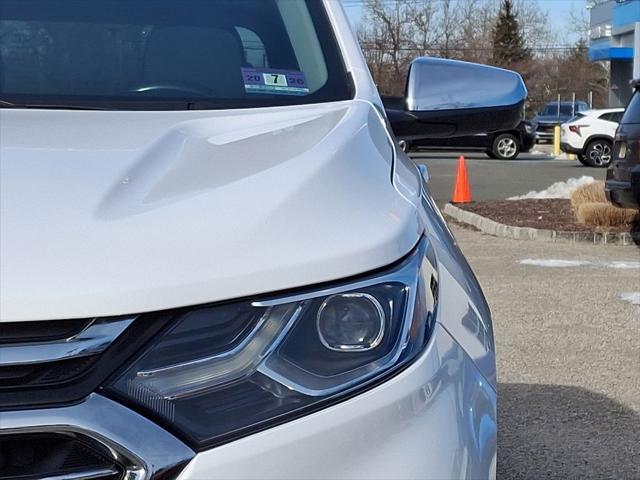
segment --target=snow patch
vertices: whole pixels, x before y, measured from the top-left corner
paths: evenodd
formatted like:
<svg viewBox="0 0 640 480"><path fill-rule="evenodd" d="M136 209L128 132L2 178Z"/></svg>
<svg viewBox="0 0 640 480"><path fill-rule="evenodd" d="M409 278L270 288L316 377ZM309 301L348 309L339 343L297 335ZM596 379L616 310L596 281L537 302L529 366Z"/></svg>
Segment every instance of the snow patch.
<svg viewBox="0 0 640 480"><path fill-rule="evenodd" d="M607 265L609 268L620 269L640 269L640 262L628 262L618 261L614 261L612 262L608 262Z"/></svg>
<svg viewBox="0 0 640 480"><path fill-rule="evenodd" d="M569 260L555 259L525 259L518 262L523 265L540 266L540 267L557 268L577 267L581 266L590 265L592 262L582 261Z"/></svg>
<svg viewBox="0 0 640 480"><path fill-rule="evenodd" d="M639 305L640 307L640 292L632 292L628 293L624 293L620 295L620 298L624 301L631 303L633 305Z"/></svg>
<svg viewBox="0 0 640 480"><path fill-rule="evenodd" d="M578 187L595 182L596 178L589 176L583 176L579 178L571 178L564 182L557 182L553 184L545 190L539 191L531 191L525 195L512 197L508 198L508 200L539 199L569 199L571 195Z"/></svg>
<svg viewBox="0 0 640 480"><path fill-rule="evenodd" d="M589 266L594 267L618 269L640 269L640 262L630 261L620 261L598 262L576 260L556 259L524 259L519 262L520 264L525 265L552 268L563 268Z"/></svg>
<svg viewBox="0 0 640 480"><path fill-rule="evenodd" d="M546 152L538 150L533 150L528 153L532 155L548 156L550 155Z"/></svg>

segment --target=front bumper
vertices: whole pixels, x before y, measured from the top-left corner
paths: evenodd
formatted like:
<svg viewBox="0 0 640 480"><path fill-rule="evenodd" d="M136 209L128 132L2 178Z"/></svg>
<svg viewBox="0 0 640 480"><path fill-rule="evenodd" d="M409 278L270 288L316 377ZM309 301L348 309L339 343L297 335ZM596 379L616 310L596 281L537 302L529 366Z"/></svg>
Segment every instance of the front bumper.
<svg viewBox="0 0 640 480"><path fill-rule="evenodd" d="M607 179L605 183L605 193L608 200L619 207L635 209L640 209L640 165L630 170L629 181L614 179L614 173L611 167L607 173Z"/></svg>
<svg viewBox="0 0 640 480"><path fill-rule="evenodd" d="M529 134L525 132L522 136L522 139L521 152L528 152L535 146L537 138L537 136L535 132Z"/></svg>
<svg viewBox="0 0 640 480"><path fill-rule="evenodd" d="M553 140L554 136L554 132L553 127L551 129L543 127L539 127L536 133L537 139L539 141L544 141Z"/></svg>
<svg viewBox="0 0 640 480"><path fill-rule="evenodd" d="M583 154L583 153L582 149L578 148L575 147L566 142L562 141L561 142L560 147L563 152L570 154Z"/></svg>
<svg viewBox="0 0 640 480"><path fill-rule="evenodd" d="M86 435L106 444L117 454L140 462L142 471L152 472L154 463L188 464L179 476L180 480L202 479L369 478L495 478L497 426L495 390L481 374L472 360L442 325L437 323L426 351L415 363L387 382L354 398L316 413L236 441L196 454L159 427L122 406L95 394L84 402L99 402L102 408L81 408L83 404L55 409L6 412L0 413L0 434L11 434L26 429L36 432L40 429L81 431ZM168 458L160 459L168 446L175 446ZM136 479L147 480L153 478L152 473L143 473ZM161 440L162 451L152 448Z"/></svg>

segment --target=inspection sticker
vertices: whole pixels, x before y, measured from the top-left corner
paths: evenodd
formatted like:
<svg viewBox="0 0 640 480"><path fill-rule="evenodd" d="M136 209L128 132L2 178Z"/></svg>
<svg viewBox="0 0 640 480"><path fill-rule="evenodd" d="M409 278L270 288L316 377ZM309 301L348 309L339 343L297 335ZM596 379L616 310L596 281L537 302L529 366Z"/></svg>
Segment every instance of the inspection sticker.
<svg viewBox="0 0 640 480"><path fill-rule="evenodd" d="M305 74L299 71L271 69L242 68L245 89L247 93L271 94L294 95L305 95L309 94L309 89L307 85Z"/></svg>

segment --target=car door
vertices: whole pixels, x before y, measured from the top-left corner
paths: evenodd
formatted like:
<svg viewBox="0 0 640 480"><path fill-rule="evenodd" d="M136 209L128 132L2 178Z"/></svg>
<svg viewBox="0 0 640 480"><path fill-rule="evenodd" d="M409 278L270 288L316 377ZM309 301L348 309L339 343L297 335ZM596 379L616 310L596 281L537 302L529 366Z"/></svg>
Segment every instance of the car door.
<svg viewBox="0 0 640 480"><path fill-rule="evenodd" d="M414 145L422 147L432 147L452 149L461 148L459 149L469 148L484 147L487 141L487 134L481 134L479 135L456 137L432 138L425 138L412 142Z"/></svg>

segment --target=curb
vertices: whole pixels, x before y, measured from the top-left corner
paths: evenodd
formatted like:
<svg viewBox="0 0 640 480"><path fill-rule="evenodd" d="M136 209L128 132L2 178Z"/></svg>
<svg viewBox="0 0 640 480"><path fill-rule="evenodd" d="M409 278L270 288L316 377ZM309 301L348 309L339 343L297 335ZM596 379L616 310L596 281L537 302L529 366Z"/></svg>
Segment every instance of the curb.
<svg viewBox="0 0 640 480"><path fill-rule="evenodd" d="M448 202L444 208L444 213L459 222L473 226L484 233L498 237L519 240L533 240L551 242L582 242L595 244L627 246L635 246L630 233L568 232L522 227L516 227L502 224L472 212L466 211Z"/></svg>

